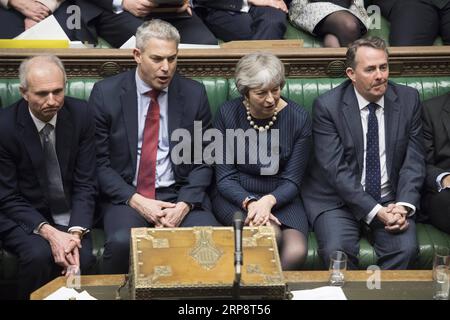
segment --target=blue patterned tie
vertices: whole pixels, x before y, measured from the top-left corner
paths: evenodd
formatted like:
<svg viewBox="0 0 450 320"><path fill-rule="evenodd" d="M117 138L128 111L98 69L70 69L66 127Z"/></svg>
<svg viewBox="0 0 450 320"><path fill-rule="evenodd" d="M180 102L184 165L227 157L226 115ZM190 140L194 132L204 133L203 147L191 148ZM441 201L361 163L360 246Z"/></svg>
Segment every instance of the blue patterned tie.
<svg viewBox="0 0 450 320"><path fill-rule="evenodd" d="M381 199L381 181L380 164L379 147L378 124L376 113L376 111L379 106L373 102L368 105L369 112L368 123L367 137L366 156L365 168L366 172L365 191L371 195L378 203Z"/></svg>

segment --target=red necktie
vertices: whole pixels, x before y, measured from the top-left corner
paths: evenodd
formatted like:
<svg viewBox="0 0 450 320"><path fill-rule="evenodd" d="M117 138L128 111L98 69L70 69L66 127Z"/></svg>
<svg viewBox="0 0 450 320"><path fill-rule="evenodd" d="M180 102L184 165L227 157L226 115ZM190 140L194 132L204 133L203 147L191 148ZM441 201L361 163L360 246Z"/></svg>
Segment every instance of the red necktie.
<svg viewBox="0 0 450 320"><path fill-rule="evenodd" d="M152 90L147 93L151 99L148 111L146 117L141 149L141 153L137 183L137 192L147 198L155 199L155 187L156 165L159 136L160 107L157 99L160 91L156 90Z"/></svg>

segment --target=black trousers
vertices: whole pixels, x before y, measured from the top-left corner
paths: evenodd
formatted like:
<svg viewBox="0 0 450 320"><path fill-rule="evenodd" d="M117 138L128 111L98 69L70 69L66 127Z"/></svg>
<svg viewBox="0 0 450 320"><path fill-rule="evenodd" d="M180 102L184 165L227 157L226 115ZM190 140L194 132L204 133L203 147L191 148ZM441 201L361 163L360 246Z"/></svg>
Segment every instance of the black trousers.
<svg viewBox="0 0 450 320"><path fill-rule="evenodd" d="M17 295L18 299L29 299L31 293L55 278L61 275L62 268L55 264L51 249L49 244L44 238L39 235L26 233L20 226L17 225L1 233L0 237L6 250L18 256L19 263L18 280L19 285ZM82 247L80 250L80 266L82 275L90 273L92 267L95 262L95 258L92 254L92 242L89 233L82 239ZM62 231L67 231L67 227L55 225L56 228Z"/></svg>
<svg viewBox="0 0 450 320"><path fill-rule="evenodd" d="M437 36L441 36L444 44L450 45L450 1L442 8L437 7L431 0L398 0L394 5L387 18L391 22L390 31L390 46L427 46L433 44Z"/></svg>
<svg viewBox="0 0 450 320"><path fill-rule="evenodd" d="M216 36L224 41L243 40L271 40L282 39L286 30L287 17L285 13L278 9L270 7L258 7L252 6L248 13L234 12L209 8L196 8L196 11L210 29Z"/></svg>
<svg viewBox="0 0 450 320"><path fill-rule="evenodd" d="M126 205L115 205L108 203L103 203L100 205L103 216L103 223L106 236L105 250L103 256L102 269L102 273L107 274L119 274L128 273L129 269L130 243L131 228L146 227L152 227L152 225L148 222L136 211L132 208ZM208 226L221 226L210 210L194 209L188 213L179 227ZM156 199L169 202L175 203L177 199L178 195L176 191L170 188L156 189Z"/></svg>
<svg viewBox="0 0 450 320"><path fill-rule="evenodd" d="M104 39L114 47L119 47L135 34L137 29L145 20L160 17L156 15L152 15L146 18L139 18L125 11L119 14L109 11L104 10L97 18L90 22L90 28L94 27L98 36L102 37ZM214 35L194 12L193 16L188 18L168 18L166 17L163 19L172 24L180 33L181 43L198 44L217 44L217 40Z"/></svg>

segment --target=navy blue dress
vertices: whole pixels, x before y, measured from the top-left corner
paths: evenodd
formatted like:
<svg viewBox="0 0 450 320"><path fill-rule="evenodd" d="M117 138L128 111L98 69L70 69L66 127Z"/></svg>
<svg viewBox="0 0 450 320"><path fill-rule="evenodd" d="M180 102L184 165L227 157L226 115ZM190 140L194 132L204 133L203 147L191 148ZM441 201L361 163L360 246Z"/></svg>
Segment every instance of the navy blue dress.
<svg viewBox="0 0 450 320"><path fill-rule="evenodd" d="M234 147L223 148L223 154L216 155L216 160L221 159L223 163L215 165L216 188L212 194L213 210L218 220L225 225L231 225L234 212L243 210L241 204L248 195L262 196L270 193L278 200L272 212L284 226L300 230L306 237L308 230L308 223L299 193L311 148L311 120L308 112L302 107L290 100L283 98L288 105L278 113L277 119L267 133L267 139L259 138L255 141L249 142L249 139L245 139L245 143L235 143ZM224 103L219 110L214 123L214 127L221 131L226 142L230 143L231 139L226 139L226 129L242 129L246 132L259 132L251 127L241 97ZM262 174L262 168L273 167L267 159L263 159L259 156L255 156L263 143L267 145L263 149L269 153L259 152L267 158L279 159L278 169L270 173L266 172ZM267 124L271 119L256 120L252 119L260 126ZM279 142L277 146L275 130L278 130ZM245 161L241 160L245 154ZM273 143L274 149L271 153ZM279 152L279 157L275 156Z"/></svg>

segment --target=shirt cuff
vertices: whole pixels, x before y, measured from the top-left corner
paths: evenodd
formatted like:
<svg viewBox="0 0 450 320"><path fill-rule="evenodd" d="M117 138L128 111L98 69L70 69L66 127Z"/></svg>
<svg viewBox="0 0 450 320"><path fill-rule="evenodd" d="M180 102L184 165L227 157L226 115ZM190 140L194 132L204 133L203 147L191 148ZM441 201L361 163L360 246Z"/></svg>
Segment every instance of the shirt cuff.
<svg viewBox="0 0 450 320"><path fill-rule="evenodd" d="M123 8L122 4L123 0L113 0L113 12L117 14L121 13L122 11L123 13Z"/></svg>
<svg viewBox="0 0 450 320"><path fill-rule="evenodd" d="M436 181L438 192L440 192L444 189L446 189L449 187L445 188L442 185L442 181L445 176L450 175L450 172L444 172L437 176Z"/></svg>
<svg viewBox="0 0 450 320"><path fill-rule="evenodd" d="M45 222L41 222L33 231L34 234L40 235L40 233L39 232L43 225L44 226L46 224L48 224L48 222L44 221Z"/></svg>
<svg viewBox="0 0 450 320"><path fill-rule="evenodd" d="M243 12L248 13L250 8L250 3L249 5L248 0L243 0L242 3L241 12Z"/></svg>
<svg viewBox="0 0 450 320"><path fill-rule="evenodd" d="M404 202L397 202L396 205L401 205L407 207L411 209L408 214L407 217L410 217L415 214L416 208L414 205Z"/></svg>
<svg viewBox="0 0 450 320"><path fill-rule="evenodd" d="M365 222L369 225L375 217L376 216L378 212L382 207L380 204L376 204L373 209L368 213L364 219Z"/></svg>
<svg viewBox="0 0 450 320"><path fill-rule="evenodd" d="M72 226L74 227L70 227L68 230L68 232L77 231L84 233L90 232L89 231L89 229L78 226Z"/></svg>

